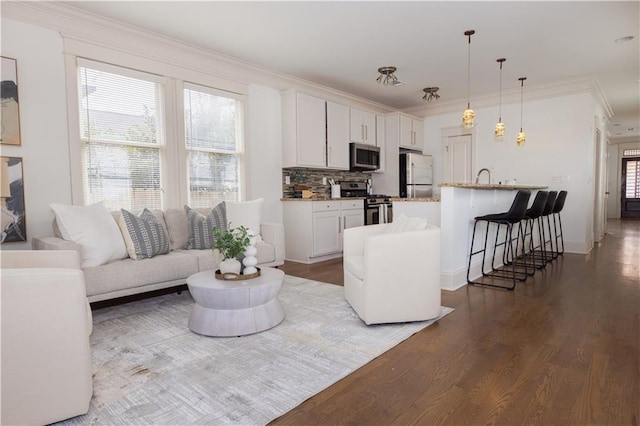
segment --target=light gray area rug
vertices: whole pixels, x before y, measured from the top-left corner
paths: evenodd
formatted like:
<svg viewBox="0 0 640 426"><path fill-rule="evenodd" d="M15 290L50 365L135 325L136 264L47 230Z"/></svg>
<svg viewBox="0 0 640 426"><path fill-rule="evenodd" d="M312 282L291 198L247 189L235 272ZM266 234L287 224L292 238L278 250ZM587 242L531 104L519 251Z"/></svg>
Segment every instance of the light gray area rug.
<svg viewBox="0 0 640 426"><path fill-rule="evenodd" d="M286 276L279 298L287 315L282 323L267 331L242 337L218 338L201 336L190 331L187 324L193 301L188 293L172 294L95 311L93 333L91 337L94 371L94 394L88 414L59 423L73 425L132 425L136 424L175 425L197 424L208 425L237 424L248 425L265 424L285 413L435 321L372 326L365 326L344 299L343 287ZM443 306L440 318L454 310Z"/></svg>

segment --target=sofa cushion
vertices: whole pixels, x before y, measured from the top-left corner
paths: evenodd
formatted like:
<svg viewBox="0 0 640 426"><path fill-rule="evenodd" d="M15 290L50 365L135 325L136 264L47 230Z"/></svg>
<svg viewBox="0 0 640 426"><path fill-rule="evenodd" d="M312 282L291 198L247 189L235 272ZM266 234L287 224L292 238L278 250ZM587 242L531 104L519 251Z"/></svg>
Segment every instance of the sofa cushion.
<svg viewBox="0 0 640 426"><path fill-rule="evenodd" d="M53 203L50 206L55 214L57 225L61 235L64 239L78 243L82 246L81 260L83 268L101 265L114 260L122 259L128 256L123 237L117 224L105 206L101 203L85 206L76 206Z"/></svg>
<svg viewBox="0 0 640 426"><path fill-rule="evenodd" d="M187 217L184 209L167 209L164 213L164 217L171 245L171 250L177 250L184 249L187 247L189 240L189 235L187 221Z"/></svg>
<svg viewBox="0 0 640 426"><path fill-rule="evenodd" d="M119 225L130 257L137 260L150 258L159 254L165 254L169 252L170 248L169 240L164 228L151 211L145 208L141 214L137 216L122 208L119 220Z"/></svg>
<svg viewBox="0 0 640 426"><path fill-rule="evenodd" d="M225 202L221 202L208 212L206 216L199 212L185 205L185 210L187 217L187 223L189 235L189 239L188 248L201 250L204 249L211 249L213 245L214 239L213 228L217 228L225 232L227 228L226 221L226 213Z"/></svg>
<svg viewBox="0 0 640 426"><path fill-rule="evenodd" d="M275 252L275 248L272 244L268 244L263 241L260 241L256 243L255 247L257 251L256 257L258 261L258 264L261 264L273 262L276 260Z"/></svg>
<svg viewBox="0 0 640 426"><path fill-rule="evenodd" d="M418 231L426 229L427 225L427 218L412 217L408 217L401 213L398 217L394 217L393 221L387 226L386 232L388 233L403 232Z"/></svg>
<svg viewBox="0 0 640 426"><path fill-rule="evenodd" d="M185 280L189 276L199 271L198 264L198 257L186 251L179 251L139 261L128 258L120 261L84 269L88 297L95 295L109 293L115 291L175 280Z"/></svg>
<svg viewBox="0 0 640 426"><path fill-rule="evenodd" d="M226 201L226 213L227 221L233 229L240 226L244 226L253 232L254 235L259 236L260 234L260 225L262 221L262 216L263 198L254 200L241 202ZM259 237L257 241L261 241Z"/></svg>

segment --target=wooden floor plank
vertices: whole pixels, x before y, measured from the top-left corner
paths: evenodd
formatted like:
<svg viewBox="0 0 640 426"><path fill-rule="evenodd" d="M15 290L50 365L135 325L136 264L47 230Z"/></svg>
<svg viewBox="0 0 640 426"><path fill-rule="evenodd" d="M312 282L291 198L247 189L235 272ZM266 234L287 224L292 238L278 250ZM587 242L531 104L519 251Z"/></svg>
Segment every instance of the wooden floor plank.
<svg viewBox="0 0 640 426"><path fill-rule="evenodd" d="M559 424L640 425L640 220L609 220L608 236L587 255L565 254L511 292L470 286L455 292L442 292L442 304L456 309L453 313L423 330L281 417L273 421L273 425L368 425L389 424L460 425L464 424L535 425ZM281 269L291 275L343 285L341 259L310 265L287 262Z"/></svg>

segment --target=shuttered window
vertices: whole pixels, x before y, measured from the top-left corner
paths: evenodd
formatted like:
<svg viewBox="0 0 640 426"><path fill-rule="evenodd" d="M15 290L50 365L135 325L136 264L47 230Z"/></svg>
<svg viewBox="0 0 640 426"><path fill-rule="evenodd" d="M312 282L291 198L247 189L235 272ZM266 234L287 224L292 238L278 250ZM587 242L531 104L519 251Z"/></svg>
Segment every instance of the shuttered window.
<svg viewBox="0 0 640 426"><path fill-rule="evenodd" d="M162 175L164 148L163 84L160 77L153 75L91 61L78 60L78 67L81 158L84 199L85 204L102 202L111 210L122 208L133 210L145 208L163 208L163 186Z"/></svg>
<svg viewBox="0 0 640 426"><path fill-rule="evenodd" d="M625 198L630 199L640 199L640 161L636 160L630 160L626 162L626 179Z"/></svg>
<svg viewBox="0 0 640 426"><path fill-rule="evenodd" d="M230 93L191 84L185 83L184 96L185 145L187 152L188 204L195 208L212 206L223 200L240 201L240 169L242 149L242 99Z"/></svg>

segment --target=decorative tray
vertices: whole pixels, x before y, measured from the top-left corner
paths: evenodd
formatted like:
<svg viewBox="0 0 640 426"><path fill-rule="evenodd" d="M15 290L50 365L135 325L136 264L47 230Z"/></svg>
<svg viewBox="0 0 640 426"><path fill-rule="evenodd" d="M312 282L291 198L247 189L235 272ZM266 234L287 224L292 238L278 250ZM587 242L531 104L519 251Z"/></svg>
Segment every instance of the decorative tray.
<svg viewBox="0 0 640 426"><path fill-rule="evenodd" d="M219 280L237 281L242 280L250 279L259 277L261 274L260 268L255 268L258 270L255 273L246 275L233 273L232 272L228 273L222 274L219 269L215 271L215 278Z"/></svg>

